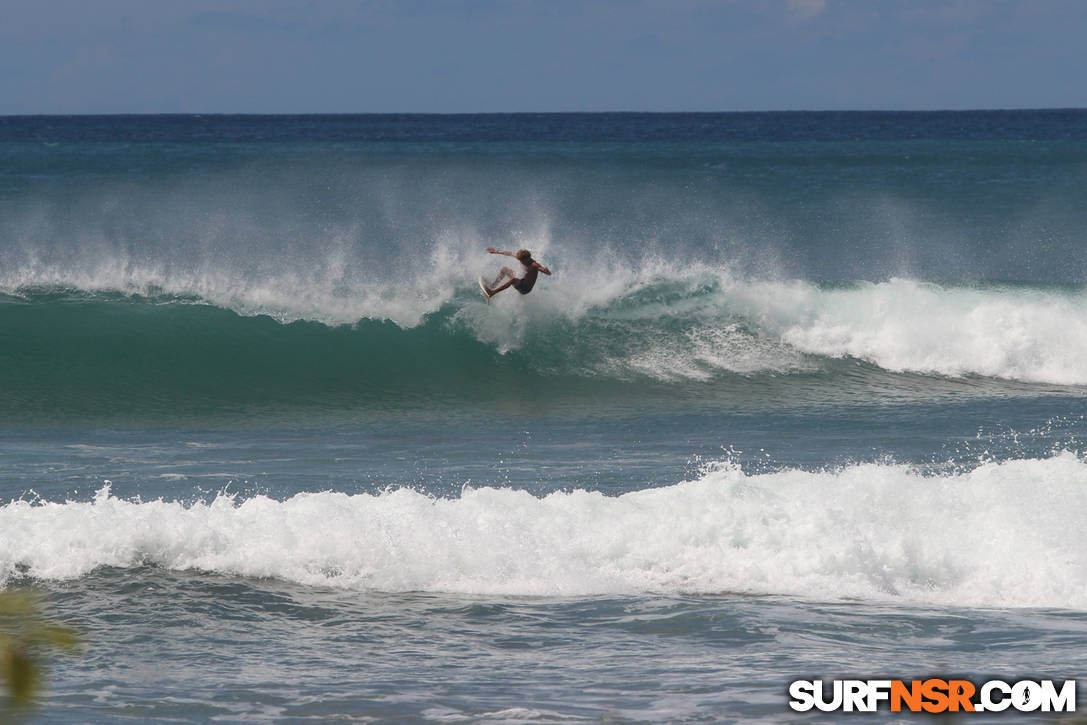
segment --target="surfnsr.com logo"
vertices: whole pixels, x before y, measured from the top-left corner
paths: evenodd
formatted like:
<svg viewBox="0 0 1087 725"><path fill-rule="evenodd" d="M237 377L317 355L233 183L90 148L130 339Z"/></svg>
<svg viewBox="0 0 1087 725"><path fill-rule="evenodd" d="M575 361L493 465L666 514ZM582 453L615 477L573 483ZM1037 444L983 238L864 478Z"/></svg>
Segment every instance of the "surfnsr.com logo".
<svg viewBox="0 0 1087 725"><path fill-rule="evenodd" d="M978 685L968 680L930 678L925 680L834 680L827 682L820 680L796 680L789 685L790 706L794 711L805 712L815 709L826 712L874 712L885 706L893 712L903 711L933 713L956 712L998 712L1008 710L1023 712L1076 712L1076 680L1065 680L1059 685L1053 680L1022 680L1012 683L994 679Z"/></svg>

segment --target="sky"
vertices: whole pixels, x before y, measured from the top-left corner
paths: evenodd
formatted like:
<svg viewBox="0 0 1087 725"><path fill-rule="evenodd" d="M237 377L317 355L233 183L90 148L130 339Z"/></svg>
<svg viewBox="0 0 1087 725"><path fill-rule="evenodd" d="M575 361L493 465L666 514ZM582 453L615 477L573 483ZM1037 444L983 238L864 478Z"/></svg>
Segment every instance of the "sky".
<svg viewBox="0 0 1087 725"><path fill-rule="evenodd" d="M182 0L4 0L0 8L0 115L47 113L241 113L695 111L1040 108L1087 108L1087 0Z"/></svg>

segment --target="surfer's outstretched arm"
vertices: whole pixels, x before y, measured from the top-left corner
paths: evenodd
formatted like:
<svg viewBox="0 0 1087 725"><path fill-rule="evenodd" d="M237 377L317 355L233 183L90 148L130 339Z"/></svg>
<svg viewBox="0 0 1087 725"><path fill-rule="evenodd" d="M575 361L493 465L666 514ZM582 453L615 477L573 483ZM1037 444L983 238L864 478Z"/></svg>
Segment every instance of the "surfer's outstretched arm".
<svg viewBox="0 0 1087 725"><path fill-rule="evenodd" d="M516 253L510 251L498 250L492 247L488 247L486 251L493 254L500 254L513 257L516 257Z"/></svg>

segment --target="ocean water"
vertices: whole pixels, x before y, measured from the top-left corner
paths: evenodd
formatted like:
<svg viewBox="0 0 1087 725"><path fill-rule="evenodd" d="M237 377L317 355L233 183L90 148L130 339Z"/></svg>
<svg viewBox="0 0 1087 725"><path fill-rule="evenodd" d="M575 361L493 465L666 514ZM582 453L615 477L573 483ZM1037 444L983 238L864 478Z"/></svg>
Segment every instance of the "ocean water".
<svg viewBox="0 0 1087 725"><path fill-rule="evenodd" d="M47 613L82 633L80 653L52 656L34 722L852 722L857 715L792 712L787 683L807 678L1085 679L1087 661L1087 111L406 116L0 117L0 585L38 588ZM509 290L486 302L475 283L512 261L484 250L527 248L554 272L525 297ZM964 717L963 722L1010 722L1007 714Z"/></svg>

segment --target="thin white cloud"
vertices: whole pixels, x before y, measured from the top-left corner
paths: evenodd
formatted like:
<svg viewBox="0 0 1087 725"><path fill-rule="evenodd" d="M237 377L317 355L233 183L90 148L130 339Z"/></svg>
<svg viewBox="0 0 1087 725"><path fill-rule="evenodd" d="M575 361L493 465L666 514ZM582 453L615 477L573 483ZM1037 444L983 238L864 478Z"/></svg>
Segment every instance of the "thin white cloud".
<svg viewBox="0 0 1087 725"><path fill-rule="evenodd" d="M787 7L788 17L792 20L801 21L813 18L821 14L826 9L826 0L787 0Z"/></svg>

